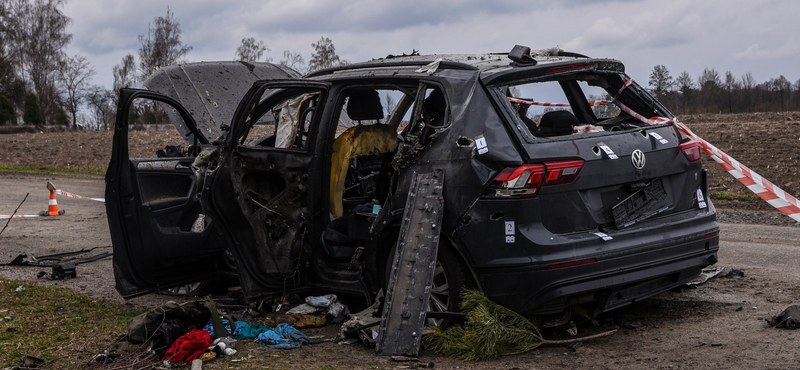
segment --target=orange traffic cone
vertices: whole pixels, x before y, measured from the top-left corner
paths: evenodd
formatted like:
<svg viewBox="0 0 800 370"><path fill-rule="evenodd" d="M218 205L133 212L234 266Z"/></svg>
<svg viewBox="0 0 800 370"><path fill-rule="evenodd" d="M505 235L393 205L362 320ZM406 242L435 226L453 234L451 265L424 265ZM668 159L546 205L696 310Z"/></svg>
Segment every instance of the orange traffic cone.
<svg viewBox="0 0 800 370"><path fill-rule="evenodd" d="M56 199L55 192L55 187L52 183L48 181L47 186L48 190L50 191L50 195L49 200L48 209L45 215L48 216L56 216L63 215L64 211L59 209Z"/></svg>

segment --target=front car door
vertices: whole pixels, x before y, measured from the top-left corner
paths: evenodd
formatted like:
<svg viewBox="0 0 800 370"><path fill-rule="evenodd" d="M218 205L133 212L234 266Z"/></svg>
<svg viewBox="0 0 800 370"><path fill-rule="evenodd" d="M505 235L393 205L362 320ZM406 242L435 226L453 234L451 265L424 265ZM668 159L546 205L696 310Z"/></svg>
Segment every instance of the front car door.
<svg viewBox="0 0 800 370"><path fill-rule="evenodd" d="M146 90L122 89L120 97L113 143L113 153L106 176L106 206L114 252L114 268L117 290L123 297L128 298L214 277L221 268L225 246L214 231L214 221L204 217L197 196L199 187L191 166L201 145L208 141L197 133L193 118L178 102L166 96ZM160 148L148 147L146 134L171 135L176 145ZM169 131L152 129L156 124L171 127L185 127L188 134L182 137L176 130ZM130 130L142 130L138 143L129 143ZM191 144L187 149L185 139Z"/></svg>
<svg viewBox="0 0 800 370"><path fill-rule="evenodd" d="M218 145L211 144L225 133L242 98L257 80L298 79L300 75L289 68L268 63L224 62L201 62L167 66L154 73L143 84L147 90L121 89L112 156L106 179L107 214L114 247L114 266L118 292L126 298L157 291L164 288L205 280L216 275L220 270L235 271L234 263L225 252L227 245L219 235L214 220L206 216L201 209L199 193L203 183L203 172L199 168L214 160L207 154ZM164 148L153 147L152 143L161 142L170 137L173 145ZM134 143L129 140L132 135L138 139ZM130 130L141 130L131 135ZM197 155L202 159L195 164Z"/></svg>

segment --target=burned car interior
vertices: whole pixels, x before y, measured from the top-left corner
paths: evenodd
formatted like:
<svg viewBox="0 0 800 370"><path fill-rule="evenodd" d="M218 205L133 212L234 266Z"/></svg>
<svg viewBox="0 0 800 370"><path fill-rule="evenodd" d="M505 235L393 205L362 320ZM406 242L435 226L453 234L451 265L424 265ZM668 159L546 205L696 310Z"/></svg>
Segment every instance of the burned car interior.
<svg viewBox="0 0 800 370"><path fill-rule="evenodd" d="M457 312L462 288L478 289L494 302L524 314L568 319L573 311L600 313L666 291L690 280L715 261L719 242L715 211L707 196L708 190L697 144L676 129L673 115L625 74L622 63L545 48L521 58L515 54L441 55L391 57L318 71L302 77L279 66L260 62L253 72L235 62L196 63L152 77L147 90L123 89L107 181L106 195L118 292L126 298L222 276L233 277L249 300L308 289L362 296L371 303L383 290L386 315L416 299L427 312ZM175 125L190 150L159 158L127 151L127 132L134 123L129 114L137 98L169 103L168 111L186 121ZM151 82L165 80L185 81L185 72L194 78L186 93L171 92L182 85ZM414 281L430 281L429 290L412 290ZM229 105L224 112L204 108L210 102ZM214 80L221 69L239 79ZM418 263L417 276L409 277L408 263ZM227 84L230 90L205 88L214 83ZM428 320L427 325L447 324L447 320ZM194 99L208 90L210 99Z"/></svg>

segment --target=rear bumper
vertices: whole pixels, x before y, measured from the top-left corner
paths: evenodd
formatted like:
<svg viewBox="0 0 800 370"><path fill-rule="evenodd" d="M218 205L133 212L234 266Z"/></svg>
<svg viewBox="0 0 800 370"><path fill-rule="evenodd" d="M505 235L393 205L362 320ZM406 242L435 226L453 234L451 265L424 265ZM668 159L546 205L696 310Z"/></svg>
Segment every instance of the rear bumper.
<svg viewBox="0 0 800 370"><path fill-rule="evenodd" d="M636 254L624 257L601 260L595 263L546 271L544 266L532 266L514 271L483 271L480 275L488 296L494 301L515 311L536 314L544 314L561 312L572 304L594 302L601 311L608 311L660 293L684 284L698 275L704 267L717 262L716 249L699 253L672 257L653 258L652 253ZM709 240L664 248L664 255L675 249L693 248L692 244L714 243ZM514 287L508 287L507 281L521 282Z"/></svg>
<svg viewBox="0 0 800 370"><path fill-rule="evenodd" d="M597 230L567 235L552 235L538 223L518 224L515 244L486 243L476 247L474 242L465 244L471 253L476 274L486 294L495 302L515 311L534 314L557 313L574 304L593 302L600 311L607 311L668 290L686 283L698 275L703 268L716 262L719 245L718 225L713 206L708 209L697 209L642 223L626 229L605 231L612 239L604 240L593 233ZM577 261L593 261L584 264L557 268L553 266ZM506 219L519 215L507 209Z"/></svg>

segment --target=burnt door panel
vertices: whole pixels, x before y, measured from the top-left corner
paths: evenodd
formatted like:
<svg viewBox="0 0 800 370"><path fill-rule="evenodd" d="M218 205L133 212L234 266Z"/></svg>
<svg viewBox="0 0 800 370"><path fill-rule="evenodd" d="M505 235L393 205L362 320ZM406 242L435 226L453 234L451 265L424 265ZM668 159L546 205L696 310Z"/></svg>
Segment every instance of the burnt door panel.
<svg viewBox="0 0 800 370"><path fill-rule="evenodd" d="M106 205L114 252L114 267L117 291L126 298L154 292L166 288L203 280L215 276L223 260L224 245L220 241L213 221L203 216L197 194L199 186L191 169L197 145L206 141L193 130L188 142L169 125L180 119L182 124L194 128L191 116L174 100L146 91L125 89L121 93L113 144L113 154L106 176ZM175 145L167 148L148 148L146 138L151 135L172 136ZM130 129L147 130L135 138L143 138L137 143L129 142ZM160 125L156 131L153 125Z"/></svg>
<svg viewBox="0 0 800 370"><path fill-rule="evenodd" d="M303 265L310 256L313 222L321 219L322 190L321 173L325 173L320 160L313 155L328 85L312 82L295 82L260 85L256 84L240 106L220 156L220 165L208 174L202 198L231 241L232 251L238 262L238 270L244 293L251 298L304 286Z"/></svg>

